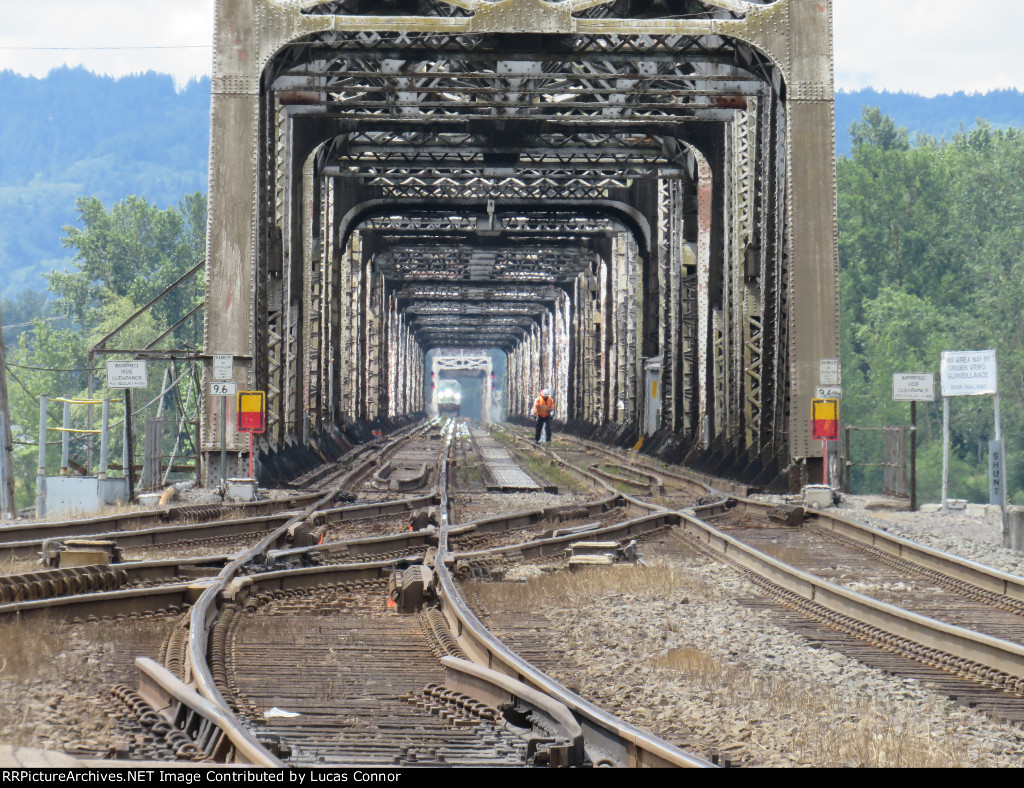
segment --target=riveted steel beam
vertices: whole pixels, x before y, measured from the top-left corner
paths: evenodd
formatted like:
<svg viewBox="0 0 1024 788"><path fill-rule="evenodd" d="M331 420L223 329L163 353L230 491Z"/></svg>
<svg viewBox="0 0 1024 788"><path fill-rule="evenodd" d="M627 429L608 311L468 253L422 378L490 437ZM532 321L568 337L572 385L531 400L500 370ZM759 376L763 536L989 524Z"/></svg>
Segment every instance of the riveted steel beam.
<svg viewBox="0 0 1024 788"><path fill-rule="evenodd" d="M237 383L267 389L272 440L326 428L336 420L393 415L418 404L415 363L444 336L424 333L424 320L446 316L464 336L477 329L479 293L511 287L487 330L510 351L510 396L526 398L544 377L576 416L593 422L640 419L637 387L644 356L661 356L662 425L698 451L752 457L764 468L812 459L820 451L809 438L809 404L819 360L839 355L829 0L680 0L670 10L657 3L521 0L403 0L392 5L355 0L297 3L287 0L216 0L206 351L235 355ZM522 302L541 326L513 327ZM426 306L463 300L458 313ZM204 451L213 448L209 419L204 424Z"/></svg>

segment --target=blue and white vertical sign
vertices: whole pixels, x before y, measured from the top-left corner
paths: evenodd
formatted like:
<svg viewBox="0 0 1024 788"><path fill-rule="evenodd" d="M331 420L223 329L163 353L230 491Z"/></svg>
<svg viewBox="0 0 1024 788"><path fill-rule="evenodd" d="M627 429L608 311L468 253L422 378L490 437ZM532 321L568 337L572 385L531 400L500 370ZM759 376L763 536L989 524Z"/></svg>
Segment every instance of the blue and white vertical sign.
<svg viewBox="0 0 1024 788"><path fill-rule="evenodd" d="M1005 464L1002 439L989 441L990 488L990 504L1002 506L1005 502L1005 482L1004 478Z"/></svg>

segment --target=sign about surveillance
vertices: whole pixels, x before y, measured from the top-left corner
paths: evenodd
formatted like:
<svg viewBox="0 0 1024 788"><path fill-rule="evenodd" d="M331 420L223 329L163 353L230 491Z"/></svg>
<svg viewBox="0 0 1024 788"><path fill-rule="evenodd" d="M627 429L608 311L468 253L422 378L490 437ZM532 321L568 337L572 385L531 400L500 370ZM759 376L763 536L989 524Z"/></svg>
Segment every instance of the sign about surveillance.
<svg viewBox="0 0 1024 788"><path fill-rule="evenodd" d="M941 356L941 365L940 370L942 397L990 395L997 393L997 374L996 351L993 349L981 351L944 351Z"/></svg>

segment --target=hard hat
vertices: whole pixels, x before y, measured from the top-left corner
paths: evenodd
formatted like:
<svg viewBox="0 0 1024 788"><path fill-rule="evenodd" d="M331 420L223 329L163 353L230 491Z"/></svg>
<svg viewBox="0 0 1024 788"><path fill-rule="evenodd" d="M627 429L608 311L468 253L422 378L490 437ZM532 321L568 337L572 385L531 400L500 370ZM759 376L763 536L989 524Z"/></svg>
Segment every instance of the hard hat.
<svg viewBox="0 0 1024 788"><path fill-rule="evenodd" d="M549 396L549 390L547 389L542 389L541 394L541 396L545 396L545 397Z"/></svg>

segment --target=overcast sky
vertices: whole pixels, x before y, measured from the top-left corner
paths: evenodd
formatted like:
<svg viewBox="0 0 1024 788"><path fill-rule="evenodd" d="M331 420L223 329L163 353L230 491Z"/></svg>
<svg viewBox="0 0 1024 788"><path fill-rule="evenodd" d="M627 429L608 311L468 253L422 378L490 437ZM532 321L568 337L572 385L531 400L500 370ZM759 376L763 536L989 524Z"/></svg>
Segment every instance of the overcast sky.
<svg viewBox="0 0 1024 788"><path fill-rule="evenodd" d="M1024 3L1019 0L986 0L975 15L965 11L963 0L834 0L835 69L837 89L853 90L868 87L932 95L959 91L984 92L999 88L1024 88L1024 51L1019 38L1024 26ZM49 0L39 7L25 0L0 0L0 67L40 77L59 64L83 65L96 72L117 75L150 70L171 73L179 83L210 73L213 0Z"/></svg>

